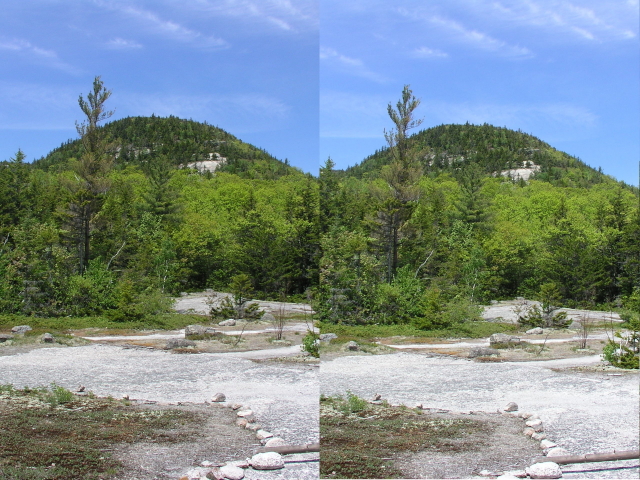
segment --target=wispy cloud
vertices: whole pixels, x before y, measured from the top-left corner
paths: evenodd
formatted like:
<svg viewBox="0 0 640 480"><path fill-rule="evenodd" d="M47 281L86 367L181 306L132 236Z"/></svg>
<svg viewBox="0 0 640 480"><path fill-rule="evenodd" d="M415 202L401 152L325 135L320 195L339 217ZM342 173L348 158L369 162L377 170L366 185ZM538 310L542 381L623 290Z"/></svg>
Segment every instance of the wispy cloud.
<svg viewBox="0 0 640 480"><path fill-rule="evenodd" d="M228 47L228 43L224 39L210 35L206 35L196 30L187 27L175 21L164 19L152 11L132 6L115 3L108 3L101 1L98 5L113 10L137 20L153 32L158 35L202 48L215 48L213 49Z"/></svg>
<svg viewBox="0 0 640 480"><path fill-rule="evenodd" d="M312 30L318 30L318 0L262 0L258 1L250 0L198 0L188 7L206 11L212 14L244 18L249 18L255 21L265 23L283 31L292 32Z"/></svg>
<svg viewBox="0 0 640 480"><path fill-rule="evenodd" d="M430 49L432 48L422 46L418 48L414 49L412 53L414 57L421 58L444 58L449 56L447 53L436 49Z"/></svg>
<svg viewBox="0 0 640 480"><path fill-rule="evenodd" d="M500 0L487 2L484 11L496 15L503 20L519 24L544 28L549 28L590 41L607 41L633 39L638 36L638 0L598 2L599 1L585 1L578 5L566 0Z"/></svg>
<svg viewBox="0 0 640 480"><path fill-rule="evenodd" d="M438 15L432 15L427 20L432 24L438 26L454 35L454 37L477 48L502 54L508 56L518 57L531 56L532 52L528 48L509 44L506 42L495 38L483 32L474 29L470 29L458 22Z"/></svg>
<svg viewBox="0 0 640 480"><path fill-rule="evenodd" d="M21 55L31 60L49 67L61 70L70 73L75 74L80 73L78 69L60 59L55 51L42 48L33 44L27 40L13 38L15 39L0 39L0 51L5 51Z"/></svg>
<svg viewBox="0 0 640 480"><path fill-rule="evenodd" d="M320 47L320 60L324 61L338 67L342 71L350 75L361 77L378 83L386 83L386 78L369 69L362 60L346 56L332 48L324 47Z"/></svg>
<svg viewBox="0 0 640 480"><path fill-rule="evenodd" d="M123 39L119 37L110 40L104 45L108 48L113 49L120 49L124 50L135 49L140 49L144 46L136 41Z"/></svg>

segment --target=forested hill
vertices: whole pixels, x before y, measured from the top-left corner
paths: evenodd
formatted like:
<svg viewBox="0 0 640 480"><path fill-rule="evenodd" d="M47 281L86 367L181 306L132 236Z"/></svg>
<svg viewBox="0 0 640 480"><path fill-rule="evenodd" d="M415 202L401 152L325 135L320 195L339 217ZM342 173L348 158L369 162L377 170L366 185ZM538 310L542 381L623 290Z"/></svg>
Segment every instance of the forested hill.
<svg viewBox="0 0 640 480"><path fill-rule="evenodd" d="M196 162L209 161L220 161L217 170L238 175L247 178L277 178L294 172L296 169L277 159L264 150L242 141L220 128L191 120L186 120L171 116L167 118L153 116L149 117L128 117L108 123L103 128L110 143L110 150L114 156L116 166L123 166L129 164L141 164L159 157L166 157L174 166L182 166ZM81 143L78 139L67 141L46 156L34 162L34 167L48 170L64 170L69 159L81 157Z"/></svg>
<svg viewBox="0 0 640 480"><path fill-rule="evenodd" d="M487 124L481 125L473 125L468 123L463 125L452 124L442 125L427 129L409 137L411 150L417 154L425 173L453 172L474 164L479 166L486 175L497 175L508 170L531 167L535 170L535 179L544 180L559 186L587 186L613 179L588 166L577 158L557 150L541 140L529 134ZM359 178L374 178L378 176L383 166L391 162L389 148L384 148L369 156L359 164L347 169L343 174Z"/></svg>

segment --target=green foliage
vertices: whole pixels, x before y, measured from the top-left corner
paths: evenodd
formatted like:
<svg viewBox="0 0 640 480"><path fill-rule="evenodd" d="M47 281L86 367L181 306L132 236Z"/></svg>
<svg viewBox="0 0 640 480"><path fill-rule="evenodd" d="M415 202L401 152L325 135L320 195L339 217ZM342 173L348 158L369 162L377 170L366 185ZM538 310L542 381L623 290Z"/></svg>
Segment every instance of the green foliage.
<svg viewBox="0 0 640 480"><path fill-rule="evenodd" d="M249 302L253 295L254 291L251 279L247 274L239 274L232 277L231 281L228 288L232 296L225 296L221 301L219 306L211 305L209 315L213 318L257 319L263 314L259 309L259 305L255 302Z"/></svg>
<svg viewBox="0 0 640 480"><path fill-rule="evenodd" d="M616 367L626 369L636 369L640 368L640 359L637 353L635 353L627 346L619 344L612 340L610 340L603 349L603 355L604 359Z"/></svg>
<svg viewBox="0 0 640 480"><path fill-rule="evenodd" d="M319 358L319 335L309 329L302 339L301 350L316 358Z"/></svg>

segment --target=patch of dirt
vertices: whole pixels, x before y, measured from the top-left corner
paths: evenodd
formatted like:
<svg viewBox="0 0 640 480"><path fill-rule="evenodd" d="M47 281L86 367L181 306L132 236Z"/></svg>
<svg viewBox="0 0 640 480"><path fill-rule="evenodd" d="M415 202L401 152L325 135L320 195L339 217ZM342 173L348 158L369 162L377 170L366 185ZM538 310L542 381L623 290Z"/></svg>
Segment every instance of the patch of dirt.
<svg viewBox="0 0 640 480"><path fill-rule="evenodd" d="M220 464L227 461L242 460L252 456L256 449L262 447L252 432L234 425L236 417L231 409L216 405L194 404L183 404L179 406L153 405L140 405L135 408L156 410L170 408L195 413L201 422L197 425L175 425L166 435L178 438L188 434L190 440L163 443L153 442L138 442L131 444L117 445L111 454L124 465L124 470L114 478L118 480L154 479L161 480L176 480L188 470L199 465L204 460Z"/></svg>
<svg viewBox="0 0 640 480"><path fill-rule="evenodd" d="M431 450L415 453L397 454L393 464L408 478L435 479L458 478L469 478L484 470L495 472L522 470L530 465L532 459L542 453L538 443L522 433L525 424L522 419L499 414L483 413L475 412L471 415L443 414L435 414L427 416L451 420L470 419L484 423L485 428L472 431L462 438L449 440L436 451Z"/></svg>

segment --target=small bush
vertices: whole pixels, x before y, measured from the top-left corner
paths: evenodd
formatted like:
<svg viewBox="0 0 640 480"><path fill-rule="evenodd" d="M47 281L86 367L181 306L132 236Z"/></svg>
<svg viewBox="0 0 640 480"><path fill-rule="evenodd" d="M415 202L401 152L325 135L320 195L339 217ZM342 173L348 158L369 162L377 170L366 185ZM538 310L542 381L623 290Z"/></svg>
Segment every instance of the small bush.
<svg viewBox="0 0 640 480"><path fill-rule="evenodd" d="M623 345L619 345L614 341L609 341L603 349L603 355L604 359L616 367L626 369L640 369L640 358L629 348Z"/></svg>
<svg viewBox="0 0 640 480"><path fill-rule="evenodd" d="M301 347L302 351L306 352L315 358L319 358L319 335L314 332L309 330L304 338L303 336Z"/></svg>

